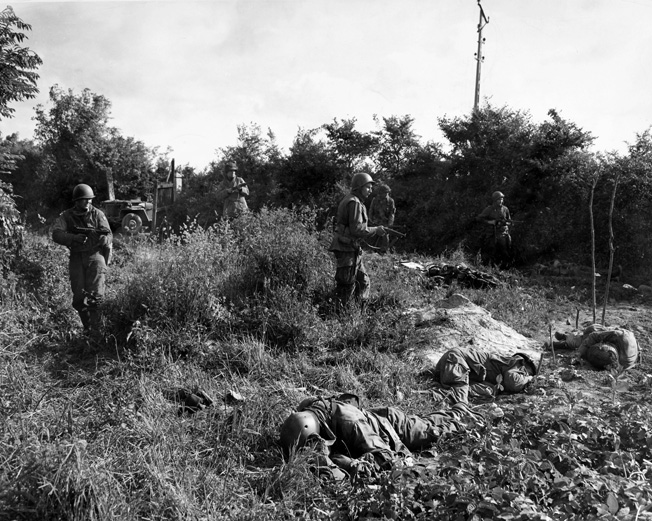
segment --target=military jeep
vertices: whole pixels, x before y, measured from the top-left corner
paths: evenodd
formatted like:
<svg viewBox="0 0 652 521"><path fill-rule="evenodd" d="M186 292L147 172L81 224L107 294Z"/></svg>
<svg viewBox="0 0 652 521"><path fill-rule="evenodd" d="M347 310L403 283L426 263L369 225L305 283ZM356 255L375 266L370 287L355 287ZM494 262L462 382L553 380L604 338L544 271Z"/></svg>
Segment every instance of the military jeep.
<svg viewBox="0 0 652 521"><path fill-rule="evenodd" d="M109 200L103 201L100 205L108 220L112 230L133 235L150 230L151 224L153 217L153 203L143 201L138 198L133 200Z"/></svg>

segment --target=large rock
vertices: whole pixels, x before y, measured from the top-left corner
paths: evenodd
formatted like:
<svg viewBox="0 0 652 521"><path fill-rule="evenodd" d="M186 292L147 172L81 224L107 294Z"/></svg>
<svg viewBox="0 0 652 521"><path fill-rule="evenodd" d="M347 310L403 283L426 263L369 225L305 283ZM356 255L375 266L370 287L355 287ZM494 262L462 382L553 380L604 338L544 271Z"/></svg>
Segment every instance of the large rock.
<svg viewBox="0 0 652 521"><path fill-rule="evenodd" d="M409 356L421 358L427 367L435 365L444 352L451 349L473 347L487 351L511 355L517 352L526 352L538 363L542 355L540 344L536 341L525 337L505 324L492 318L490 313L483 308L474 304L462 295L455 294L426 308L406 310L406 315L412 320L417 331L417 339L409 351Z"/></svg>

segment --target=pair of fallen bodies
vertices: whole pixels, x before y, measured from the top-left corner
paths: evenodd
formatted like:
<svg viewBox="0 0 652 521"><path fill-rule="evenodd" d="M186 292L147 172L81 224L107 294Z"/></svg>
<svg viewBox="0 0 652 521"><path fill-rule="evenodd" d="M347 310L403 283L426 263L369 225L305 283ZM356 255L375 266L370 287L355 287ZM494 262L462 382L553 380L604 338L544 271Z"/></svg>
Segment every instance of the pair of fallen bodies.
<svg viewBox="0 0 652 521"><path fill-rule="evenodd" d="M438 385L437 392L453 404L448 409L421 416L408 414L395 407L361 408L357 396L349 394L328 398L309 398L302 401L295 412L288 417L281 427L280 442L286 457L299 447L310 445L314 448L314 468L319 477L340 480L390 468L396 461L411 462L411 452L427 448L443 435L477 427L484 423L484 417L468 407L468 399L494 398L498 392L521 392L536 375L538 367L526 353L516 353L511 356L485 353L477 349L451 349L444 354L435 367L433 375ZM593 324L580 333L556 333L555 349L577 349L577 359L584 359L598 369L606 369L619 374L635 365L638 359L638 345L632 332L622 328L610 328Z"/></svg>

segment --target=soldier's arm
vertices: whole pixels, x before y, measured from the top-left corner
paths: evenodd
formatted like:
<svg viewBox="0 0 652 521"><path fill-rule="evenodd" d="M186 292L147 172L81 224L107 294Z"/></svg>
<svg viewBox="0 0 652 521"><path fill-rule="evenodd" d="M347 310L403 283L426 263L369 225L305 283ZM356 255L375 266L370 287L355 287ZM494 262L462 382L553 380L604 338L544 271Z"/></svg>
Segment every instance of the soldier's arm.
<svg viewBox="0 0 652 521"><path fill-rule="evenodd" d="M100 211L99 216L99 223L98 227L104 234L107 238L107 244L111 244L113 237L109 222L104 213Z"/></svg>
<svg viewBox="0 0 652 521"><path fill-rule="evenodd" d="M368 227L366 222L363 221L363 217L362 204L359 204L352 200L348 205L347 210L348 210L349 234L353 237L359 239L365 239L373 236L377 234L378 229L382 229L382 227Z"/></svg>
<svg viewBox="0 0 652 521"><path fill-rule="evenodd" d="M239 189L239 194L243 196L248 196L249 194L249 190L247 185L245 184L243 184ZM238 178L238 183L245 183L243 179L242 178Z"/></svg>
<svg viewBox="0 0 652 521"><path fill-rule="evenodd" d="M533 378L533 377L518 368L516 369L508 370L503 375L503 379L502 384L505 390L509 392L521 392Z"/></svg>
<svg viewBox="0 0 652 521"><path fill-rule="evenodd" d="M60 215L55 222L52 229L52 238L55 243L63 245L67 247L71 247L73 243L73 238L75 234L69 233L67 230L67 225L63 215Z"/></svg>
<svg viewBox="0 0 652 521"><path fill-rule="evenodd" d="M490 214L491 208L487 206L476 218L476 220L482 222L489 224L495 224L496 221L494 220Z"/></svg>
<svg viewBox="0 0 652 521"><path fill-rule="evenodd" d="M392 226L394 224L396 209L395 205L394 200L390 198L390 213L388 221L388 226Z"/></svg>

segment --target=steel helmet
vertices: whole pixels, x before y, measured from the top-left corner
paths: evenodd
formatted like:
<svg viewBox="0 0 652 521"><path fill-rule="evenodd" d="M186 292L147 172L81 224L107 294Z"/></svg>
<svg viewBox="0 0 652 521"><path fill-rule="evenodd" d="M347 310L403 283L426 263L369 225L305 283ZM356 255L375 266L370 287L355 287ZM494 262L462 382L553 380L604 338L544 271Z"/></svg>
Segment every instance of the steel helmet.
<svg viewBox="0 0 652 521"><path fill-rule="evenodd" d="M90 186L86 184L79 184L74 187L73 192L73 201L81 199L93 199L95 196Z"/></svg>
<svg viewBox="0 0 652 521"><path fill-rule="evenodd" d="M604 342L595 344L589 347L585 356L586 360L594 366L601 369L612 368L618 368L619 364L619 359L617 347L610 343Z"/></svg>
<svg viewBox="0 0 652 521"><path fill-rule="evenodd" d="M536 376L538 372L538 368L536 363L534 361L528 354L522 352L518 352L514 354L514 356L518 356L522 358L524 360L525 364L531 368L532 372L533 375Z"/></svg>
<svg viewBox="0 0 652 521"><path fill-rule="evenodd" d="M494 200L496 200L500 198L504 198L504 194L503 193L499 191L495 191L494 193L493 191L492 198Z"/></svg>
<svg viewBox="0 0 652 521"><path fill-rule="evenodd" d="M227 172L232 171L237 171L238 169L237 164L235 161L231 161L231 162L226 163L225 167L225 171Z"/></svg>
<svg viewBox="0 0 652 521"><path fill-rule="evenodd" d="M370 183L374 183L373 179L369 174L362 172L353 175L351 182L351 190L356 190Z"/></svg>
<svg viewBox="0 0 652 521"><path fill-rule="evenodd" d="M320 433L319 423L315 414L309 411L303 411L291 414L284 422L280 431L280 442L285 452L289 453L290 449L295 446L300 447L305 444L310 435Z"/></svg>

